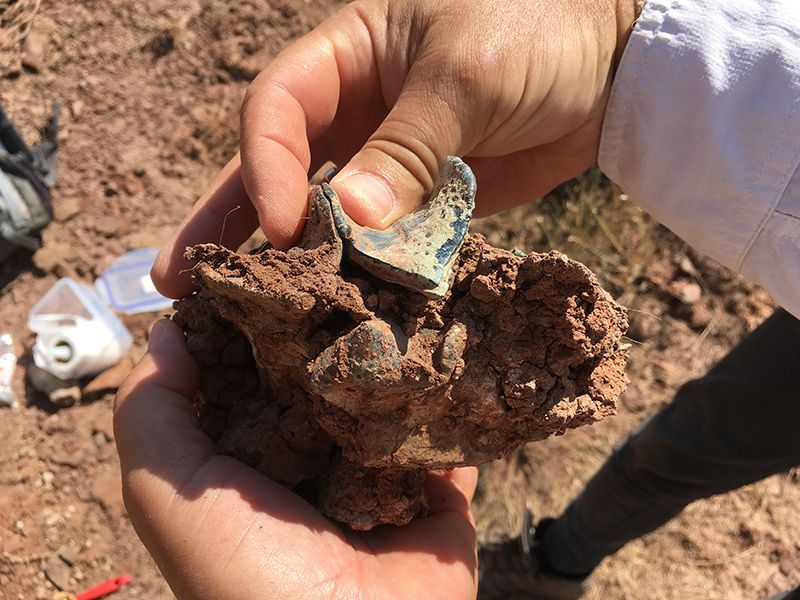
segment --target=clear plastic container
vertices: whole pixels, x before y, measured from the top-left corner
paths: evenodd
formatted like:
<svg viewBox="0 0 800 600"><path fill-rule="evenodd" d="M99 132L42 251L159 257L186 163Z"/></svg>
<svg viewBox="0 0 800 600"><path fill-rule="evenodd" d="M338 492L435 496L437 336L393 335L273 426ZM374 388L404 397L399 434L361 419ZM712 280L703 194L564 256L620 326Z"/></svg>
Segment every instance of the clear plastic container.
<svg viewBox="0 0 800 600"><path fill-rule="evenodd" d="M93 288L68 278L62 278L34 305L29 314L28 327L38 335L33 348L34 363L39 367L62 379L71 379L98 373L115 364L126 354L132 344L132 337L124 325L108 306L98 297Z"/></svg>
<svg viewBox="0 0 800 600"><path fill-rule="evenodd" d="M163 310L172 306L172 300L165 297L158 293L150 277L150 271L159 252L157 248L142 248L128 252L117 259L95 282L95 289L101 297L117 311L126 314L132 314Z"/></svg>

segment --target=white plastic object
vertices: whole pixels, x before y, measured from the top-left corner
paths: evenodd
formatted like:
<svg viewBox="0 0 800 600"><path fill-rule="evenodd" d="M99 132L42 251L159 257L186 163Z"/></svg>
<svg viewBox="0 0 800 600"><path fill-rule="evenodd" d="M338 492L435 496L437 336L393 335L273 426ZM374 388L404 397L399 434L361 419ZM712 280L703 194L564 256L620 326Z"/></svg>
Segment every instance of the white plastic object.
<svg viewBox="0 0 800 600"><path fill-rule="evenodd" d="M135 314L145 312L157 311L169 308L173 301L158 293L150 277L150 272L159 250L155 248L141 248L129 252L117 258L114 262L95 282L95 289L101 297L117 311L126 314Z"/></svg>
<svg viewBox="0 0 800 600"><path fill-rule="evenodd" d="M10 333L0 334L0 406L14 406L16 403L12 388L12 381L13 375L17 362L17 358L14 352L13 339Z"/></svg>
<svg viewBox="0 0 800 600"><path fill-rule="evenodd" d="M115 364L126 354L132 344L132 337L124 325L109 307L100 299L91 286L85 285L68 278L62 278L34 305L29 314L28 327L38 335L33 348L34 363L39 367L62 379L71 379L98 373Z"/></svg>

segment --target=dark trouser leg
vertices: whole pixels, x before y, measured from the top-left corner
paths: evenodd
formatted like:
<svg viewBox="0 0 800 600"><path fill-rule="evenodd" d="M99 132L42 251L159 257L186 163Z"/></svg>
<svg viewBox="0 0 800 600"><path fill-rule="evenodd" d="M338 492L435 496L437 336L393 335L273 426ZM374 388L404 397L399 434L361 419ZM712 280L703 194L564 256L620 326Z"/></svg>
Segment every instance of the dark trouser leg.
<svg viewBox="0 0 800 600"><path fill-rule="evenodd" d="M747 337L705 376L682 387L672 402L637 430L621 445L560 517L546 530L540 546L545 558L555 570L568 575L587 575L607 556L615 552L628 542L667 523L692 501L731 490L800 464L800 321L780 309Z"/></svg>

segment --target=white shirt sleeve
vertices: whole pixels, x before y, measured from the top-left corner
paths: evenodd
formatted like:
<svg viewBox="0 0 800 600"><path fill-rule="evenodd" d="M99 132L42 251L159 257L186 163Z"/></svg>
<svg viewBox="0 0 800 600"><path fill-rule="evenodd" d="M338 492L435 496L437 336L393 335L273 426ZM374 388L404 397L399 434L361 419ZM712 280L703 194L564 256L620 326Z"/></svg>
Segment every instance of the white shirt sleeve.
<svg viewBox="0 0 800 600"><path fill-rule="evenodd" d="M600 168L641 207L697 249L766 288L783 308L800 318L800 46L800 0L649 0L635 27L625 51L613 85L602 134L599 159Z"/></svg>

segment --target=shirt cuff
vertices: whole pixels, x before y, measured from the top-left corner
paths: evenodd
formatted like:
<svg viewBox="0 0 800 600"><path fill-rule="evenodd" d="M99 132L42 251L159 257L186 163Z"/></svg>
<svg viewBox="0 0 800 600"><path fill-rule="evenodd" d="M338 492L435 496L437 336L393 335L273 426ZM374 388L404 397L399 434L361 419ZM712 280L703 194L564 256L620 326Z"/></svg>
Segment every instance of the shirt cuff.
<svg viewBox="0 0 800 600"><path fill-rule="evenodd" d="M800 317L800 175L796 175L800 161L800 18L800 2L790 0L649 0L636 24L622 58L612 89L600 143L599 162L601 169L647 212L703 253L765 287L785 309Z"/></svg>

